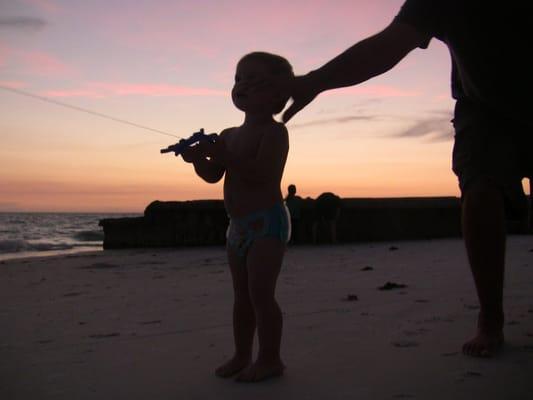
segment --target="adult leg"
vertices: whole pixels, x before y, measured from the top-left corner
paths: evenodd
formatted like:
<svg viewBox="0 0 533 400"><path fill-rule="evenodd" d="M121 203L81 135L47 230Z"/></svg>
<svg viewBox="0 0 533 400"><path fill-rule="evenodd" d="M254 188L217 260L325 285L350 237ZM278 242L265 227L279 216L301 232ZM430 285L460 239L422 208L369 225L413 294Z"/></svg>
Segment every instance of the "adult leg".
<svg viewBox="0 0 533 400"><path fill-rule="evenodd" d="M276 283L280 270L286 245L276 238L268 237L255 240L248 253L247 261L249 294L255 311L259 344L259 353L256 361L239 375L238 380L243 381L258 381L283 374L284 366L280 357L280 346L282 330L282 314L279 306L275 299L275 291Z"/></svg>
<svg viewBox="0 0 533 400"><path fill-rule="evenodd" d="M233 329L235 348L235 353L232 358L216 369L215 374L221 377L229 377L240 371L250 364L252 359L252 349L256 323L254 311L249 295L248 282L248 276L245 259L239 256L232 250L228 247L227 252L231 273L234 292L233 319Z"/></svg>
<svg viewBox="0 0 533 400"><path fill-rule="evenodd" d="M503 194L498 186L488 180L479 180L472 183L468 189L463 193L462 221L464 241L480 304L476 336L463 345L463 353L472 356L491 356L503 343L503 323L504 319L503 308L503 292L505 249L505 214Z"/></svg>

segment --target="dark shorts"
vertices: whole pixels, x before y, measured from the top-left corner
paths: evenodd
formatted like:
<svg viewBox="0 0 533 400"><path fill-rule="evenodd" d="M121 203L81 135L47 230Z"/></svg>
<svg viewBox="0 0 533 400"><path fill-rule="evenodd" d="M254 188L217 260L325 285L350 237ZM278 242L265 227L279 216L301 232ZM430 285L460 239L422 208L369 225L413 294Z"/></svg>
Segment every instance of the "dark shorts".
<svg viewBox="0 0 533 400"><path fill-rule="evenodd" d="M459 180L459 185L463 195L473 183L479 180L490 180L501 188L504 195L508 217L521 217L527 210L527 203L521 182L524 177L533 177L533 127L486 111L480 111L466 102L457 101L453 123L455 128L455 141L453 151L453 169Z"/></svg>

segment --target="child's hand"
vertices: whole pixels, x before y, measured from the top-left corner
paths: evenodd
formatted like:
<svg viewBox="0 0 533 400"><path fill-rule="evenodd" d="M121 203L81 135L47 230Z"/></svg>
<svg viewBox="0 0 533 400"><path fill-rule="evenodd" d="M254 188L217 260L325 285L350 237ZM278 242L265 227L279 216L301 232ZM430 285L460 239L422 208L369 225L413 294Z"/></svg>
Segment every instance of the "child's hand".
<svg viewBox="0 0 533 400"><path fill-rule="evenodd" d="M209 142L204 142L199 144L202 148L204 154L212 160L223 165L225 164L225 160L227 155L227 151L224 139L223 137L219 135L214 142L215 143Z"/></svg>
<svg viewBox="0 0 533 400"><path fill-rule="evenodd" d="M204 156L205 156L204 153L199 145L195 145L195 146L188 147L180 153L184 161L188 163L193 163L197 161Z"/></svg>

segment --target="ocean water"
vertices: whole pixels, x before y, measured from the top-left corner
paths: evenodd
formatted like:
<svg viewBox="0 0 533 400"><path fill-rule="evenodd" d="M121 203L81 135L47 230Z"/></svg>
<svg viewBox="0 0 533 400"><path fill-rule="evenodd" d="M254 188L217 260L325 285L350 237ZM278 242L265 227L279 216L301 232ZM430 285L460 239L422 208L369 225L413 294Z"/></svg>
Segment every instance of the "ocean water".
<svg viewBox="0 0 533 400"><path fill-rule="evenodd" d="M103 249L103 228L98 226L99 219L132 216L139 216L132 214L104 214L82 213L0 213L0 260L31 256L42 256L85 251L95 251Z"/></svg>

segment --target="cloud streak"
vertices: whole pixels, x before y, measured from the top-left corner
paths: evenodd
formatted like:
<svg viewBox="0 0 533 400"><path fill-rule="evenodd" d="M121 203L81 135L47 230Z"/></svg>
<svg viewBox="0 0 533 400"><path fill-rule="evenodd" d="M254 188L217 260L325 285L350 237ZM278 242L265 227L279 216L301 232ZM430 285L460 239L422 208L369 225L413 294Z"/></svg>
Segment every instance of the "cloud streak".
<svg viewBox="0 0 533 400"><path fill-rule="evenodd" d="M289 127L292 131L294 129L309 128L307 127L326 125L347 123L355 121L372 121L378 119L378 116L368 115L361 115L359 116L342 116L333 118L329 118L314 120L298 124L290 124Z"/></svg>
<svg viewBox="0 0 533 400"><path fill-rule="evenodd" d="M51 54L40 51L33 51L29 52L25 51L17 51L16 55L21 62L25 70L32 74L42 76L65 76L73 73L73 68L60 60Z"/></svg>
<svg viewBox="0 0 533 400"><path fill-rule="evenodd" d="M437 111L434 115L418 120L408 128L392 135L395 137L417 137L426 138L432 142L448 141L453 139L454 134L452 125L450 121L452 118L451 112L447 111Z"/></svg>
<svg viewBox="0 0 533 400"><path fill-rule="evenodd" d="M42 30L48 23L44 20L40 18L33 17L19 16L15 16L11 17L0 17L0 29L23 30L28 30L35 31Z"/></svg>
<svg viewBox="0 0 533 400"><path fill-rule="evenodd" d="M449 141L453 139L454 132L451 124L452 114L450 111L437 111L424 118L409 118L413 121L410 126L400 131L395 132L386 136L390 137L407 138L417 137L427 139L431 142ZM291 130L307 128L317 126L343 124L353 122L371 122L394 119L399 120L405 120L406 117L400 117L397 115L373 115L367 114L365 115L351 115L320 119L313 120L297 124L288 124Z"/></svg>
<svg viewBox="0 0 533 400"><path fill-rule="evenodd" d="M158 97L205 96L228 96L228 92L208 88L161 84L143 84L121 83L111 83L97 82L95 83L87 83L84 87L78 88L59 90L49 90L42 93L44 96L57 98L78 97L84 97L101 98L117 96L141 96Z"/></svg>
<svg viewBox="0 0 533 400"><path fill-rule="evenodd" d="M55 2L48 0L20 0L24 3L25 3L30 6L34 7L43 12L50 13L56 13L60 11L62 9Z"/></svg>
<svg viewBox="0 0 533 400"><path fill-rule="evenodd" d="M8 88L16 89L20 89L25 87L28 86L27 83L20 81L0 81L0 86Z"/></svg>
<svg viewBox="0 0 533 400"><path fill-rule="evenodd" d="M392 86L386 85L376 85L367 84L363 85L360 85L333 90L323 94L324 96L343 95L366 95L380 98L411 97L419 96L423 93L417 90L407 90Z"/></svg>

